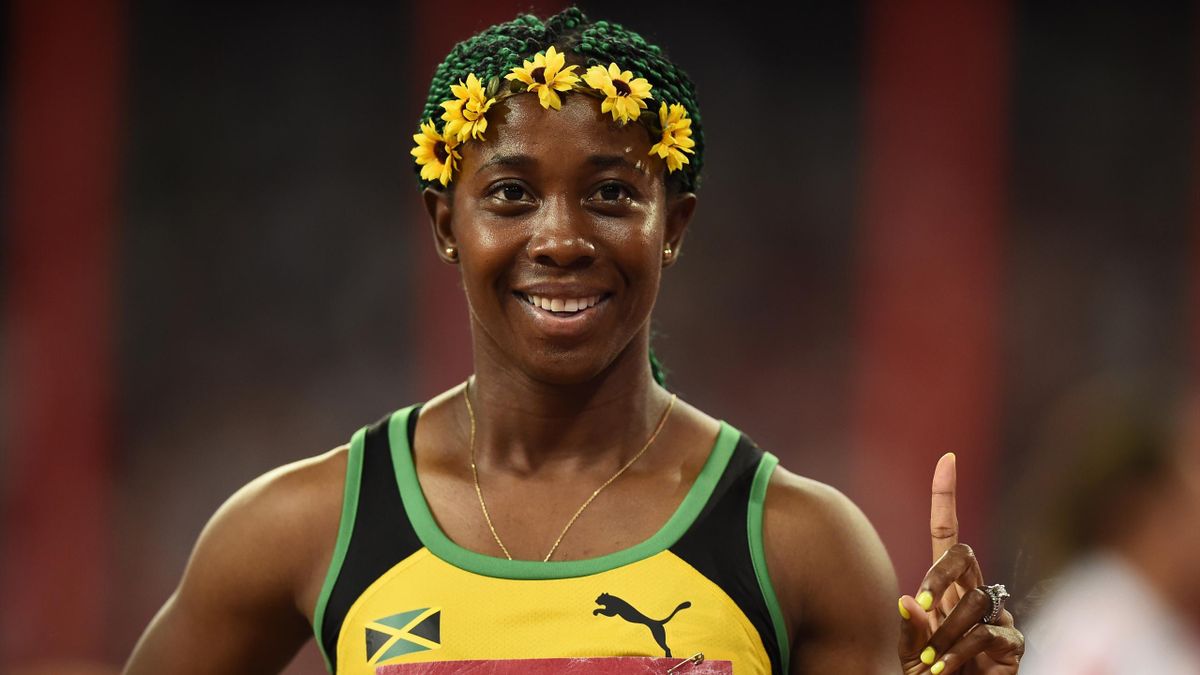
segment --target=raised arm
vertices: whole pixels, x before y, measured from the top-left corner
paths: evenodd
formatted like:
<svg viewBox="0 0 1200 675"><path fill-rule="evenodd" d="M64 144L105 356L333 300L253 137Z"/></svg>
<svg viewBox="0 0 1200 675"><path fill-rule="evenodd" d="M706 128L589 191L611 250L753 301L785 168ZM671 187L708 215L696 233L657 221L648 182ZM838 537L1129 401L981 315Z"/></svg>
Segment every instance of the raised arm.
<svg viewBox="0 0 1200 675"><path fill-rule="evenodd" d="M778 469L767 492L764 532L769 571L786 619L792 647L791 673L846 672L867 674L946 675L957 672L979 675L1014 675L1025 646L1009 612L996 608L985 591L982 572L971 548L959 542L955 500L956 492L955 457L947 454L938 464L932 484L930 529L934 563L912 595L901 596L897 618L895 573L879 538L864 516L848 499L833 489Z"/></svg>
<svg viewBox="0 0 1200 675"><path fill-rule="evenodd" d="M242 488L219 509L201 533L179 585L144 632L124 670L127 675L142 675L207 673L252 674L279 672L310 636L309 614L336 536L341 495L341 477L345 465L344 452L336 450L321 457L292 464L266 474Z"/></svg>

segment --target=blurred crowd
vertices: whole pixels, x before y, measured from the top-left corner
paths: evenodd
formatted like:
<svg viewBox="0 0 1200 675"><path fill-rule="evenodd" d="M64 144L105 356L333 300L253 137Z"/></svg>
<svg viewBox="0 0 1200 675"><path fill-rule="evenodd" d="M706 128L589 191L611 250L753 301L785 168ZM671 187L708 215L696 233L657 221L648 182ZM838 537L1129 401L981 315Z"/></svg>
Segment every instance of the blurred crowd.
<svg viewBox="0 0 1200 675"><path fill-rule="evenodd" d="M579 3L591 14L620 20L666 47L697 83L708 147L700 205L682 258L666 278L655 313L655 345L680 396L745 430L793 470L844 489L876 523L904 579L928 561L922 522L928 489L895 468L925 477L941 452L957 451L965 492L964 537L986 553L988 581L1006 582L1030 648L1022 674L1200 674L1200 406L1195 383L1200 163L1197 118L1200 13L1193 3L855 2L805 4L797 17L666 0L654 3ZM452 272L437 266L409 166L409 146L430 68L453 41L529 5L469 2L452 10L419 3L178 2L119 3L117 105L111 250L111 347L104 363L105 448L90 483L108 494L96 568L106 570L89 619L100 633L85 640L14 645L12 629L54 624L55 618L17 616L0 601L8 637L0 673L112 674L176 583L201 526L231 492L268 469L342 444L356 428L462 380L469 372L465 310ZM14 525L31 521L15 494L55 509L60 487L39 475L14 485L22 457L44 457L78 410L62 402L49 406L49 433L20 448L0 434L0 555L11 560ZM14 221L13 138L6 136L0 275L0 356L11 356L22 314L14 309L30 260L14 260L11 233L33 229ZM96 84L49 60L18 68L17 55L79 14L47 11L47 24L20 22L14 9L0 31L24 31L4 58L4 124L28 73L43 74L45 87ZM75 276L66 251L96 249L89 238L49 236L31 258L52 283ZM12 429L27 392L14 389L12 360L0 372L0 432ZM983 107L980 124L914 136L888 122L951 119ZM59 186L60 164L50 161L51 185L29 202L37 214L78 195ZM989 7L980 30L942 23L968 7ZM71 90L62 96L66 128L91 115ZM323 672L316 649L307 649L287 671L292 675ZM64 33L89 63L91 24ZM993 44L970 62L936 50ZM958 220L959 206L975 198L983 223ZM9 570L9 579L63 577L55 570ZM887 32L910 7L913 38ZM871 361L870 333L898 358ZM987 162L950 131L961 131L989 151ZM49 655L53 661L17 671L8 662ZM914 224L899 217L912 202L929 207ZM770 116L767 140L750 112ZM55 339L81 333L50 324ZM15 363L36 376L47 364ZM887 80L897 62L916 66ZM989 79L966 69L981 61Z"/></svg>
<svg viewBox="0 0 1200 675"><path fill-rule="evenodd" d="M1050 411L1035 451L1045 460L1028 476L1022 497L1028 509L1023 524L1028 543L1023 615L1029 646L1022 673L1096 675L1123 673L1188 674L1200 671L1200 397L1169 393L1144 375L1125 377L1109 375L1083 383Z"/></svg>

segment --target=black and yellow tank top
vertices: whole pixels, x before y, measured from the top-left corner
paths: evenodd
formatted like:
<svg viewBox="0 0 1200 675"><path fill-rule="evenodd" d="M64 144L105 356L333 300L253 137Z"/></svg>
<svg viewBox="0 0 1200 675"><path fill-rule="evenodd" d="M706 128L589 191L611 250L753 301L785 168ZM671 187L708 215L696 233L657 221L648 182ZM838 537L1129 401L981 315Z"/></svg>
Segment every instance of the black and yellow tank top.
<svg viewBox="0 0 1200 675"><path fill-rule="evenodd" d="M706 660L729 661L738 675L782 675L788 668L788 644L782 616L766 568L762 542L762 513L768 480L778 461L724 421L707 461L679 507L656 534L631 548L588 560L539 562L496 558L461 548L447 537L434 520L417 479L410 447L420 407L413 405L355 433L349 449L343 509L334 553L314 614L314 633L331 673L342 675L373 675L395 664L449 661L597 657L685 658L702 652Z"/></svg>

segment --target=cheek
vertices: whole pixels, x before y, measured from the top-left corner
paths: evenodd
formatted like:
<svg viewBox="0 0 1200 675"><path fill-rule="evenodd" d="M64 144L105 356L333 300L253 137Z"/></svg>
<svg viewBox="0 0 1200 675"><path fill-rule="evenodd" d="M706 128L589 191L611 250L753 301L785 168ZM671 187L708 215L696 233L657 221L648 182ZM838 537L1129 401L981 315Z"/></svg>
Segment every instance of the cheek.
<svg viewBox="0 0 1200 675"><path fill-rule="evenodd" d="M464 254L468 254L476 258L492 260L510 257L521 246L522 228L511 220L502 218L470 203L456 204L455 216L451 228L458 243Z"/></svg>
<svg viewBox="0 0 1200 675"><path fill-rule="evenodd" d="M520 247L505 231L475 226L456 233L460 254L459 269L463 291L469 296L478 300L495 293L495 289L505 286L506 275L512 270L514 257L519 254Z"/></svg>
<svg viewBox="0 0 1200 675"><path fill-rule="evenodd" d="M645 258L658 260L664 240L665 226L661 209L655 204L646 207L638 217L625 219L605 226L607 237L629 256L635 252L641 253Z"/></svg>
<svg viewBox="0 0 1200 675"><path fill-rule="evenodd" d="M653 283L661 268L661 246L662 236L660 229L647 225L626 223L614 226L603 237L607 242L608 255L621 276L640 287L648 282Z"/></svg>
<svg viewBox="0 0 1200 675"><path fill-rule="evenodd" d="M494 257L503 253L507 249L513 248L511 242L506 241L506 234L508 235L507 239L511 239L511 233L497 228L489 227L485 224L477 224L464 233L469 241L469 246L472 251L484 256Z"/></svg>
<svg viewBox="0 0 1200 675"><path fill-rule="evenodd" d="M632 233L636 238L638 247L642 250L646 265L656 277L661 273L662 251L665 238L665 224L658 208L650 208L647 213L647 217L639 228Z"/></svg>

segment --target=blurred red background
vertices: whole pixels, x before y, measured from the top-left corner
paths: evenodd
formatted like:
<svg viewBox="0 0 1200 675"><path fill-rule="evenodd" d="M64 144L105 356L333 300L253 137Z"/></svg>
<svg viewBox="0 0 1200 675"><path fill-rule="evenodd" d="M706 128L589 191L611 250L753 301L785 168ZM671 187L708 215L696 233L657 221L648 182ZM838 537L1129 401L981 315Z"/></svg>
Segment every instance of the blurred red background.
<svg viewBox="0 0 1200 675"><path fill-rule="evenodd" d="M174 585L203 522L234 489L271 467L339 445L360 425L463 380L470 370L466 315L453 270L436 262L407 153L432 69L454 42L531 6L528 2L402 3L133 3L75 0L13 0L4 15L2 238L0 242L0 552L0 667L72 661L118 666ZM775 16L769 4L717 7L682 2L581 4L589 14L622 22L667 48L697 83L708 146L701 205L680 264L668 274L655 316L656 346L680 395L749 433L794 471L831 483L854 497L878 527L908 591L928 566L928 482L938 455L958 452L962 533L982 552L989 576L1006 579L1020 566L1021 528L1008 517L1010 487L1040 467L1029 449L1044 410L1077 381L1108 369L1194 370L1198 230L1196 112L1198 14L1191 3L1063 3L919 1L826 3ZM288 672L319 673L320 657L308 648ZM538 1L535 13L552 13L562 4Z"/></svg>

